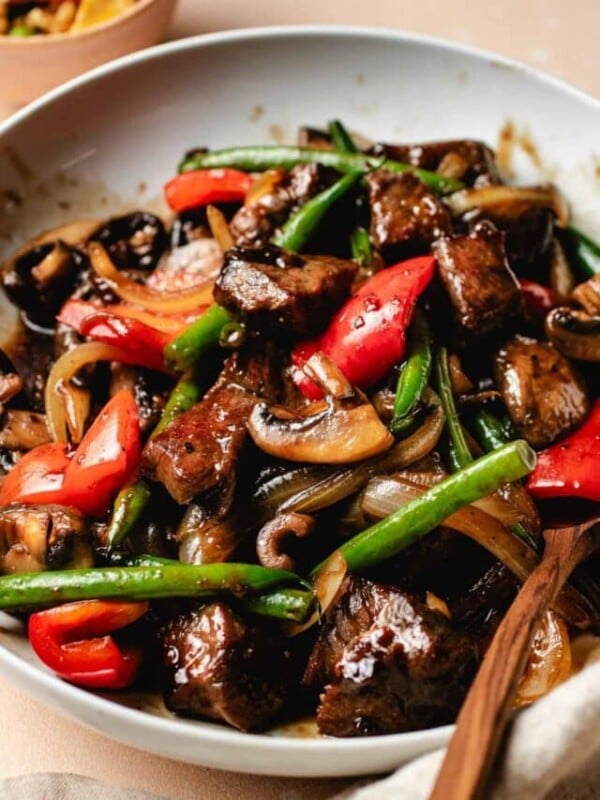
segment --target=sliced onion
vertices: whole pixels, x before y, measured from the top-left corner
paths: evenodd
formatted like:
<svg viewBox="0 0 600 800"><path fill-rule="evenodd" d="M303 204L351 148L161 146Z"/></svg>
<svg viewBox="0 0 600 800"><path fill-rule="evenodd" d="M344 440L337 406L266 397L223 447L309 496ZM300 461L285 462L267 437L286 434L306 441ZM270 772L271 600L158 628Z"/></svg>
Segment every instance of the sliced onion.
<svg viewBox="0 0 600 800"><path fill-rule="evenodd" d="M82 246L89 238L100 226L102 220L96 219L82 219L62 225L52 229L47 230L39 234L20 247L16 254L20 254L41 245L51 243L59 240L70 246Z"/></svg>
<svg viewBox="0 0 600 800"><path fill-rule="evenodd" d="M203 286L184 291L170 292L158 291L137 283L124 275L115 267L103 246L97 242L93 242L88 245L88 251L93 271L108 283L113 292L125 301L159 313L170 314L192 312L212 302L212 282L208 282Z"/></svg>
<svg viewBox="0 0 600 800"><path fill-rule="evenodd" d="M344 469L316 467L293 471L289 475L276 478L271 487L264 486L256 499L277 506L272 511L295 511L309 513L320 510L348 497L363 488L370 478L377 474L399 470L422 459L434 449L438 442L444 427L444 415L441 407L435 406L423 425L406 439L397 443L385 454Z"/></svg>
<svg viewBox="0 0 600 800"><path fill-rule="evenodd" d="M568 224L569 213L567 204L558 189L552 184L542 186L520 187L498 185L460 190L443 199L454 215L461 215L472 210L480 210L491 214L502 213L511 203L550 209L556 216L561 226Z"/></svg>
<svg viewBox="0 0 600 800"><path fill-rule="evenodd" d="M70 436L71 442L78 444L84 436L85 424L90 412L91 399L90 392L85 389L71 385L67 387L62 385L60 391L64 404L66 422Z"/></svg>
<svg viewBox="0 0 600 800"><path fill-rule="evenodd" d="M67 416L65 402L78 403L72 398L70 382L79 370L88 364L94 364L99 361L114 361L126 363L130 363L130 357L125 351L110 345L93 342L88 342L80 345L66 352L54 363L47 380L45 388L45 408L48 427L53 440L59 442L67 442Z"/></svg>
<svg viewBox="0 0 600 800"><path fill-rule="evenodd" d="M191 313L184 315L163 315L152 312L146 311L134 306L125 304L107 306L106 308L98 307L98 312L99 316L103 312L127 319L136 319L148 326L160 331L176 336L198 318L199 314Z"/></svg>
<svg viewBox="0 0 600 800"><path fill-rule="evenodd" d="M586 632L575 637L571 642L571 673L576 674L591 664L600 662L600 637Z"/></svg>
<svg viewBox="0 0 600 800"><path fill-rule="evenodd" d="M315 577L314 582L314 589L317 601L317 607L311 616L303 624L293 623L288 623L285 628L289 636L295 636L303 632L318 622L334 601L347 572L347 565L345 559L339 551L335 551L323 565Z"/></svg>
<svg viewBox="0 0 600 800"><path fill-rule="evenodd" d="M506 484L494 493L474 502L473 506L490 515L509 528L514 525L522 524L531 535L538 536L541 530L541 523L538 510L526 489L519 484ZM397 477L410 483L428 488L438 483L448 475L444 472L415 472L404 469Z"/></svg>
<svg viewBox="0 0 600 800"><path fill-rule="evenodd" d="M500 561L523 583L538 563L538 556L532 548L495 518L474 505L469 505L459 510L444 520L444 526L460 532L477 542ZM375 477L368 483L363 496L363 509L366 513L379 518L387 516L411 500L419 496L429 487L408 482L405 478L397 476ZM583 628L588 627L593 610L587 600L568 583L561 592L555 603L556 610L572 624Z"/></svg>
<svg viewBox="0 0 600 800"><path fill-rule="evenodd" d="M268 169L258 177L251 186L246 195L244 202L244 206L250 206L256 204L264 197L272 194L282 181L286 173L284 169L280 168Z"/></svg>
<svg viewBox="0 0 600 800"><path fill-rule="evenodd" d="M515 701L515 707L519 708L530 704L541 698L569 677L571 669L571 649L567 625L563 619L550 609L545 615L540 624L535 635L524 673L519 684Z"/></svg>
<svg viewBox="0 0 600 800"><path fill-rule="evenodd" d="M208 205L206 211L208 223L214 238L218 243L223 253L224 253L234 246L234 241L224 214L216 206Z"/></svg>

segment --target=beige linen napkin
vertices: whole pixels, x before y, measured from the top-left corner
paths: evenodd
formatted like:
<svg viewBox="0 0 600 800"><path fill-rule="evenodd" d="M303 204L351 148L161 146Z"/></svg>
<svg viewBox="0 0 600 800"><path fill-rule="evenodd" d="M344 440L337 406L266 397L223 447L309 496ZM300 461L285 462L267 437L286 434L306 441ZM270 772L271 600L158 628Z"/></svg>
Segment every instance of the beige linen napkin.
<svg viewBox="0 0 600 800"><path fill-rule="evenodd" d="M535 705L519 714L513 724L502 768L497 771L488 800L600 800L600 662L584 670ZM42 774L0 781L0 799L5 800L165 800L152 795L113 787L77 775ZM349 790L333 800L427 800L444 751L439 751L423 757L401 768L390 777Z"/></svg>

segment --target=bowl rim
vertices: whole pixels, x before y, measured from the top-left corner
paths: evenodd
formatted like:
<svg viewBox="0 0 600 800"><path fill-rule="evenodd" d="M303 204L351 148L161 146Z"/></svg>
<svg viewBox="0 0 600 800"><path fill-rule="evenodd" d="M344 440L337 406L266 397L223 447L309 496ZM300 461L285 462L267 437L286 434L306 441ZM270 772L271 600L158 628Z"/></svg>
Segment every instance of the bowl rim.
<svg viewBox="0 0 600 800"><path fill-rule="evenodd" d="M209 33L202 33L162 43L124 55L92 68L54 88L22 107L0 123L0 137L45 106L77 89L118 71L123 68L186 50L194 50L197 46L225 44L234 41L249 41L265 38L288 38L300 36L348 37L378 39L399 44L403 43L420 44L485 61L499 68L517 71L549 87L555 88L584 103L600 112L600 99L559 77L552 75L518 60L485 49L427 34L373 26L334 24L303 24L299 25L280 25L239 28ZM118 24L125 18L129 18L161 0L139 0L138 4L114 19L73 36L94 35L112 25ZM69 34L48 34L36 40L42 42L67 39Z"/></svg>
<svg viewBox="0 0 600 800"><path fill-rule="evenodd" d="M59 33L50 33L27 37L15 37L5 34L0 37L0 45L6 44L10 47L38 47L45 44L75 41L99 35L141 14L152 6L166 0L136 0L135 4L126 10L107 20L74 33L68 31Z"/></svg>
<svg viewBox="0 0 600 800"><path fill-rule="evenodd" d="M40 665L29 662L3 645L0 635L0 660L3 676L20 686L30 695L49 705L60 705L61 711L92 728L132 746L130 731L148 731L164 736L175 733L186 743L196 745L204 739L213 746L232 747L240 757L238 767L224 766L223 760L208 759L197 762L181 757L189 762L255 774L320 776L353 775L352 771L313 772L307 761L303 772L257 770L245 765L243 756L262 752L274 755L290 752L307 756L361 755L360 762L383 744L395 748L409 741L414 744L426 740L431 749L441 746L449 739L453 725L420 731L352 739L329 739L325 737L310 739L244 733L217 725L171 717L158 716L114 701L64 682ZM485 61L500 68L514 70L546 86L552 87L594 109L600 114L600 101L566 82L509 58L478 48L427 35L365 26L329 25L287 25L237 29L199 35L163 44L127 55L90 70L43 95L0 124L0 140L43 109L73 92L127 68L179 53L229 43L317 36L375 40L401 45L405 43L416 44ZM172 758L177 757L145 742L139 746L146 751ZM96 719L97 725L85 721L83 712Z"/></svg>

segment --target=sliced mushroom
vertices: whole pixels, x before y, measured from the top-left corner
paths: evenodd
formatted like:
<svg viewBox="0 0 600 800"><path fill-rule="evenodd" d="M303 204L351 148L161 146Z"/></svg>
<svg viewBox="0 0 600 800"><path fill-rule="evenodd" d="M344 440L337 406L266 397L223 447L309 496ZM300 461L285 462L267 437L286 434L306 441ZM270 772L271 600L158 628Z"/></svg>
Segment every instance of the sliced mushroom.
<svg viewBox="0 0 600 800"><path fill-rule="evenodd" d="M47 427L45 415L24 410L8 409L3 415L0 430L0 447L12 450L20 450L27 451L52 440Z"/></svg>
<svg viewBox="0 0 600 800"><path fill-rule="evenodd" d="M75 510L57 505L36 505L14 504L0 509L0 572L5 573L43 571L47 569L68 568L82 568L93 565L92 551L87 535L87 526L82 516Z"/></svg>
<svg viewBox="0 0 600 800"><path fill-rule="evenodd" d="M453 391L455 395L463 395L473 391L474 387L472 382L463 370L462 364L460 359L457 355L453 354L448 358L449 364L450 378Z"/></svg>
<svg viewBox="0 0 600 800"><path fill-rule="evenodd" d="M600 315L600 275L595 275L583 283L579 284L572 292L572 299L581 305L589 315Z"/></svg>
<svg viewBox="0 0 600 800"><path fill-rule="evenodd" d="M292 538L303 538L311 535L314 529L314 519L308 515L292 512L280 514L264 525L257 536L256 549L259 561L263 566L277 569L290 570L295 570L295 561L285 548Z"/></svg>
<svg viewBox="0 0 600 800"><path fill-rule="evenodd" d="M53 325L55 315L73 290L77 276L87 265L87 260L84 254L61 239L28 246L19 250L15 256L4 264L1 277L3 287L9 299L27 314L32 320Z"/></svg>
<svg viewBox="0 0 600 800"><path fill-rule="evenodd" d="M90 236L91 240L100 242L108 252L115 265L120 269L137 269L147 271L153 269L168 246L169 240L164 224L160 218L147 212L138 211L119 217L111 218Z"/></svg>
<svg viewBox="0 0 600 800"><path fill-rule="evenodd" d="M305 365L305 371L326 393L325 399L314 402L299 410L270 406L263 402L256 404L250 416L248 429L256 445L265 452L279 458L300 462L323 463L350 463L374 456L389 449L395 440L380 420L374 408L362 394L352 388L339 369L322 354L317 352Z"/></svg>
<svg viewBox="0 0 600 800"><path fill-rule="evenodd" d="M3 406L19 396L24 387L24 381L17 372L9 357L0 349L0 406Z"/></svg>
<svg viewBox="0 0 600 800"><path fill-rule="evenodd" d="M590 362L600 362L600 316L592 316L584 312L565 307L559 307L552 310L546 317L545 330L548 337L557 349L564 355L575 360Z"/></svg>

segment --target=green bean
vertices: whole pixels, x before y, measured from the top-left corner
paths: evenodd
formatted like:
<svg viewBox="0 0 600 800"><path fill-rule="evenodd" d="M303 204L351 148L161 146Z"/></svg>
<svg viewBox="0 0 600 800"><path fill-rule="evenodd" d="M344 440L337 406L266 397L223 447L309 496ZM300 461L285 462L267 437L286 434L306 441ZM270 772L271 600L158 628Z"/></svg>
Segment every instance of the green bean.
<svg viewBox="0 0 600 800"><path fill-rule="evenodd" d="M373 253L369 233L363 226L357 226L352 232L350 238L351 250L352 258L363 268L370 266L373 259Z"/></svg>
<svg viewBox="0 0 600 800"><path fill-rule="evenodd" d="M274 237L273 242L278 246L294 252L300 252L318 227L331 207L356 184L362 174L361 172L353 172L344 176L338 181L312 198L297 210L286 222L278 235Z"/></svg>
<svg viewBox="0 0 600 800"><path fill-rule="evenodd" d="M360 267L365 268L371 265L373 258L373 254L371 245L369 232L363 227L359 225L350 233L350 242L352 258L358 263ZM358 153L359 149L355 144L352 138L341 121L334 120L329 123L328 129L330 137L335 149L341 152L350 153Z"/></svg>
<svg viewBox="0 0 600 800"><path fill-rule="evenodd" d="M311 588L297 589L284 587L245 597L240 600L241 606L247 611L258 615L299 622L303 622L312 610L315 598ZM176 560L147 555L134 555L116 551L108 554L112 565L129 567L146 566L191 566L182 564Z"/></svg>
<svg viewBox="0 0 600 800"><path fill-rule="evenodd" d="M164 408L160 419L152 433L150 438L153 438L166 428L179 416L192 408L198 402L202 395L202 391L200 383L191 371L181 377L171 393Z"/></svg>
<svg viewBox="0 0 600 800"><path fill-rule="evenodd" d="M434 368L437 387L446 419L446 431L452 445L458 464L463 468L472 461L472 456L465 438L455 405L449 370L447 351L445 347L439 347Z"/></svg>
<svg viewBox="0 0 600 800"><path fill-rule="evenodd" d="M114 503L111 518L106 532L107 546L111 548L117 546L123 542L141 518L151 498L151 493L147 484L143 480L139 480L135 483L125 487L120 491Z"/></svg>
<svg viewBox="0 0 600 800"><path fill-rule="evenodd" d="M455 512L495 491L503 484L522 478L534 468L536 461L535 453L524 440L517 440L476 460L429 489L365 531L355 536L338 549L346 561L348 572L356 572L376 565L396 555L441 524ZM320 565L312 573L318 572Z"/></svg>
<svg viewBox="0 0 600 800"><path fill-rule="evenodd" d="M107 545L109 549L121 544L137 524L152 498L150 490L145 481L139 480L133 484L123 488L119 493L113 505L113 510L107 532ZM154 437L168 426L177 417L194 406L201 397L201 388L198 381L191 373L186 373L179 381L174 388L167 402L157 425L151 434L150 438Z"/></svg>
<svg viewBox="0 0 600 800"><path fill-rule="evenodd" d="M185 371L191 369L207 351L218 345L223 326L232 321L231 315L224 308L214 303L204 313L165 348L164 355L167 365L174 370Z"/></svg>
<svg viewBox="0 0 600 800"><path fill-rule="evenodd" d="M488 452L495 450L507 443L509 440L501 422L497 417L486 409L483 408L478 411L473 421L473 426L477 440L484 450Z"/></svg>
<svg viewBox="0 0 600 800"><path fill-rule="evenodd" d="M576 228L572 226L568 226L561 230L560 234L562 242L567 252L567 255L583 276L587 278L591 277L600 272L600 245L591 239Z"/></svg>
<svg viewBox="0 0 600 800"><path fill-rule="evenodd" d="M334 149L340 152L351 153L356 153L360 151L356 146L351 136L343 124L340 120L332 120L328 126L328 130Z"/></svg>
<svg viewBox="0 0 600 800"><path fill-rule="evenodd" d="M221 330L219 338L219 344L221 348L233 350L241 347L245 342L247 333L245 324L241 322L234 321L226 323Z"/></svg>
<svg viewBox="0 0 600 800"><path fill-rule="evenodd" d="M412 172L424 183L439 194L446 194L464 188L460 181L389 159L371 156L360 153L345 153L331 150L274 145L276 146L258 146L238 147L195 154L185 158L179 166L179 171L184 172L198 169L232 167L253 172L279 167L290 169L297 164L305 164L316 163L336 169L341 172L364 172L380 168L395 172Z"/></svg>
<svg viewBox="0 0 600 800"><path fill-rule="evenodd" d="M420 310L416 308L408 335L409 343L409 356L401 370L397 385L391 429L396 434L412 423L412 417L419 405L423 393L428 383L431 371L432 362L431 341L430 329L425 316Z"/></svg>
<svg viewBox="0 0 600 800"><path fill-rule="evenodd" d="M242 606L245 611L259 615L298 622L304 622L312 610L315 600L313 591L288 588L283 588L245 598L241 602Z"/></svg>
<svg viewBox="0 0 600 800"><path fill-rule="evenodd" d="M195 566L176 562L160 563L155 562L126 567L121 566L8 575L0 578L0 609L25 609L38 606L54 605L65 602L91 599L110 598L135 601L168 598L202 598L226 592L241 598L250 593L264 592L282 584L293 583L299 584L300 580L294 573L241 563L224 563Z"/></svg>

